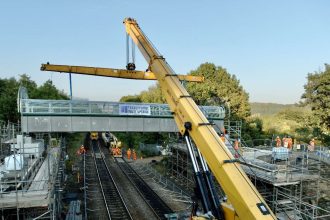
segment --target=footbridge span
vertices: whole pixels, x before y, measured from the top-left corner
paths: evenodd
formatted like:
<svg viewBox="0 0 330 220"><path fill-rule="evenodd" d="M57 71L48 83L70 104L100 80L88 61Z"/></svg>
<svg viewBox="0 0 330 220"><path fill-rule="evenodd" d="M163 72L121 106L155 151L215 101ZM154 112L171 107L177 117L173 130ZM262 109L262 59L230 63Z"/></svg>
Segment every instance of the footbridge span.
<svg viewBox="0 0 330 220"><path fill-rule="evenodd" d="M19 110L21 114L22 131L26 133L43 132L78 132L101 131L124 132L178 132L178 130L168 105L164 104L135 103L106 102L71 100L42 100L21 98L19 101ZM200 108L209 120L214 122L216 129L222 128L225 115L225 109L220 106L200 106Z"/></svg>

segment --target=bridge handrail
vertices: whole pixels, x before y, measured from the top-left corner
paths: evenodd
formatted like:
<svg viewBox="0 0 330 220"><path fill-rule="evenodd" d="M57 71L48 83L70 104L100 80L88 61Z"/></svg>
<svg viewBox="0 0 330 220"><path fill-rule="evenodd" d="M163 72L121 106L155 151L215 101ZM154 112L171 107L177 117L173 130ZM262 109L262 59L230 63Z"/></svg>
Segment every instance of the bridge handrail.
<svg viewBox="0 0 330 220"><path fill-rule="evenodd" d="M71 115L109 115L116 116L123 115L136 116L163 117L173 117L169 107L167 104L148 103L131 103L111 102L93 101L71 100L52 100L30 99L20 99L21 108L20 108L22 115ZM225 111L224 107L220 106L198 106L206 116L207 118L212 119L224 119L225 115ZM121 110L125 106L132 107L141 108L141 110L146 109L146 112L138 112L127 114Z"/></svg>

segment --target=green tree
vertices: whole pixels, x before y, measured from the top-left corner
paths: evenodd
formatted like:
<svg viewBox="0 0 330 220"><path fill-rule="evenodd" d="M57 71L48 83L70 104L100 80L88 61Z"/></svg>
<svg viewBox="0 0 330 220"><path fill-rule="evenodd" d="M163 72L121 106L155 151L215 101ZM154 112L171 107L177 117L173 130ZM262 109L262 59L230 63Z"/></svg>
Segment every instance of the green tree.
<svg viewBox="0 0 330 220"><path fill-rule="evenodd" d="M281 136L288 135L294 138L299 141L302 141L308 143L311 138L315 136L312 134L317 131L312 127L310 125L311 119L313 116L310 108L306 107L291 106L291 107L286 108L275 114L271 115L266 115L262 116L263 124L263 130L270 135L279 135Z"/></svg>
<svg viewBox="0 0 330 220"><path fill-rule="evenodd" d="M142 102L140 96L141 95L129 95L121 97L120 102Z"/></svg>
<svg viewBox="0 0 330 220"><path fill-rule="evenodd" d="M245 145L252 147L256 145L263 144L264 144L263 140L266 139L270 139L271 135L268 134L263 131L263 122L262 118L255 116L251 116L244 120L243 119L242 128L242 134L243 144L247 144ZM235 137L230 137L233 138L237 138Z"/></svg>
<svg viewBox="0 0 330 220"><path fill-rule="evenodd" d="M166 103L165 97L163 96L160 88L158 82L157 84L149 87L148 90L144 91L137 95L129 95L121 97L120 102L134 102L153 103Z"/></svg>
<svg viewBox="0 0 330 220"><path fill-rule="evenodd" d="M303 87L305 88L305 92L302 96L304 103L310 106L313 114L312 124L317 127L321 131L320 135L323 136L323 139L329 139L330 133L330 65L326 64L323 73L322 71L313 73L309 73L307 77L307 84Z"/></svg>
<svg viewBox="0 0 330 220"><path fill-rule="evenodd" d="M210 63L205 63L200 65L197 69L190 72L189 74L199 76L204 76L205 80L203 83L198 83L188 82L186 86L188 92L193 98L198 105L216 105L229 106L231 111L231 119L239 120L243 120L243 131L248 135L244 136L249 139L254 138L260 138L260 134L253 132L258 131L262 132L262 122L257 120L249 120L250 112L250 106L248 101L249 97L247 93L244 90L236 76L230 74L223 68ZM156 86L152 86L146 91L141 92L138 96L133 96L133 99L139 99L143 102L150 103L164 103L166 102L165 98L160 89L159 84L154 85ZM120 100L131 100L130 96L124 97ZM250 127L249 123L252 123Z"/></svg>
<svg viewBox="0 0 330 220"><path fill-rule="evenodd" d="M199 76L203 76L206 80L202 83L188 82L186 86L189 93L198 105L218 105L229 106L231 111L231 117L238 119L246 119L250 114L250 106L248 101L249 97L247 93L244 90L236 76L230 74L223 68L210 63L203 63L196 70L192 70L189 74ZM165 103L166 101L164 95L163 95L158 83L156 85L149 87L147 91L142 91L139 95L123 97L121 101L134 99L141 100L141 102L152 103Z"/></svg>
<svg viewBox="0 0 330 220"><path fill-rule="evenodd" d="M291 107L282 110L276 114L276 117L287 120L292 120L303 125L306 125L308 119L311 114L310 113L310 109L305 107L306 108L300 107Z"/></svg>
<svg viewBox="0 0 330 220"><path fill-rule="evenodd" d="M209 63L205 63L200 65L197 69L190 72L189 74L193 75L204 76L205 80L203 83L187 83L187 89L191 96L192 95L195 101L199 105L229 105L232 114L238 118L247 118L250 114L250 106L248 101L249 97L247 93L244 90L236 76L229 74L223 67L217 67L213 64ZM158 83L156 85L149 87L147 91L142 91L139 95L131 96L125 96L121 98L121 101L139 101L147 103L166 103L165 97L163 95Z"/></svg>
<svg viewBox="0 0 330 220"><path fill-rule="evenodd" d="M197 104L202 105L229 105L232 115L237 118L244 119L250 116L250 106L248 101L249 97L247 92L244 90L236 76L228 73L227 70L219 66L215 66L214 64L210 63L205 63L200 65L197 69L190 72L189 74L193 75L204 76L205 80L203 83L188 83L187 87L188 91L193 97Z"/></svg>
<svg viewBox="0 0 330 220"><path fill-rule="evenodd" d="M158 83L156 85L152 86L149 87L147 91L142 91L140 94L140 98L142 102L149 103L166 103L165 97L163 96L162 92Z"/></svg>
<svg viewBox="0 0 330 220"><path fill-rule="evenodd" d="M22 74L24 75L20 75L20 77L18 81L20 87L21 86L22 86L26 88L28 92L29 96L29 98L35 98L38 86L37 86L36 82L35 82L29 78L31 77L26 74Z"/></svg>
<svg viewBox="0 0 330 220"><path fill-rule="evenodd" d="M9 79L1 79L0 82L0 120L13 122L17 122L19 118L19 114L17 112L17 93L19 86L19 84L14 77Z"/></svg>
<svg viewBox="0 0 330 220"><path fill-rule="evenodd" d="M23 86L27 88L30 98L35 99L68 99L68 96L61 91L60 91L54 86L50 80L47 81L42 85L38 87L36 83L35 83L28 75L24 74L19 76L21 77L17 80L13 77L8 79L0 79L0 120L14 122L18 122L19 118L19 115L17 111L17 94L19 86Z"/></svg>
<svg viewBox="0 0 330 220"><path fill-rule="evenodd" d="M30 98L45 99L52 99L56 100L60 99L69 99L67 95L63 92L58 90L53 84L51 80L47 80L44 84L39 87L38 88L34 95L35 96Z"/></svg>

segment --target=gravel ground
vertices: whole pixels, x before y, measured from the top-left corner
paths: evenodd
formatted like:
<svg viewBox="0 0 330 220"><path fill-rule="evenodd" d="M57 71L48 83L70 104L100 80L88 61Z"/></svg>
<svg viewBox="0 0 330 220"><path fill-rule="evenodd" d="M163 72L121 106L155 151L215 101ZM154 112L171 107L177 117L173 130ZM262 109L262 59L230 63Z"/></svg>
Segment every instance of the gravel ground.
<svg viewBox="0 0 330 220"><path fill-rule="evenodd" d="M188 197L180 198L180 194L177 193L172 191L165 188L160 184L152 178L152 176L145 173L143 173L143 169L140 168L144 166L145 166L151 162L153 161L157 161L159 162L164 157L160 156L156 156L158 157L154 157L146 158L141 160L131 161L129 162L130 164L135 170L145 181L163 200L166 204L168 204L173 211L179 214L180 219L185 219L186 216L189 215L191 209L190 198Z"/></svg>

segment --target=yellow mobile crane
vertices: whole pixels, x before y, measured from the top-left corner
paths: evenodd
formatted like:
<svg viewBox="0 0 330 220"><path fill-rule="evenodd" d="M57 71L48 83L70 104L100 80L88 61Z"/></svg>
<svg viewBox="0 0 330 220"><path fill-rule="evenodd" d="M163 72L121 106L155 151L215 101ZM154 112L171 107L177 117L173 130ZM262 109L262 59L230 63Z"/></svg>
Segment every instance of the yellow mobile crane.
<svg viewBox="0 0 330 220"><path fill-rule="evenodd" d="M148 70L152 72L154 78L158 80L160 87L173 114L176 123L187 144L189 154L192 160L196 183L198 187L200 199L205 213L210 213L218 219L233 220L249 220L255 219L262 220L277 219L262 197L247 176L236 159L232 155L213 128L213 124L208 121L181 83L180 75L177 75L166 62L164 57L160 55L142 31L136 21L131 18L125 18L124 23L127 33L138 47L149 65ZM58 68L48 64L43 64L41 70L77 73L93 75L104 75L94 68L87 71L78 70L68 66L63 66L63 68ZM219 201L213 186L210 169L227 196L227 200ZM144 73L139 72L143 76L126 75L120 78L144 79ZM113 76L114 69L110 69L106 76ZM197 147L197 150L193 148L192 139ZM125 72L133 71L128 68ZM120 77L116 73L114 77Z"/></svg>
<svg viewBox="0 0 330 220"><path fill-rule="evenodd" d="M142 31L136 21L131 18L126 18L123 22L126 28L127 33L138 47L149 65L149 69L154 73L159 83L160 87L173 114L175 120L180 132L185 138L194 167L196 183L199 185L204 212L212 211L214 215L222 209L224 215L218 215L217 218L234 219L239 219L243 220L248 219L276 219L275 216L236 160L232 155L213 128L213 124L208 121L186 90L180 82L178 76L166 62L164 57L160 55ZM203 178L194 158L196 158L195 152L192 148L192 144L190 136L198 148L197 152L202 160L203 170L207 173L209 167L212 172L226 194L228 198L228 202L222 202L220 207L216 207L218 204L212 191L209 187L208 178Z"/></svg>

